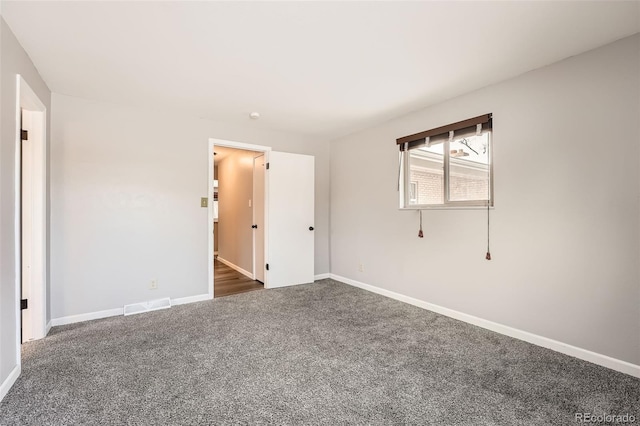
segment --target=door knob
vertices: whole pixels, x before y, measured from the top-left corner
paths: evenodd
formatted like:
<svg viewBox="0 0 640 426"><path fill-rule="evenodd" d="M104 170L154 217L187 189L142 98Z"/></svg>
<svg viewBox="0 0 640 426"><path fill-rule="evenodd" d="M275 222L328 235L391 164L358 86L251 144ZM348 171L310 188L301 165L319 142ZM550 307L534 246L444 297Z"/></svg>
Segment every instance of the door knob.
<svg viewBox="0 0 640 426"><path fill-rule="evenodd" d="M314 229L313 225L312 227L311 225L309 228L310 231L313 231Z"/></svg>
<svg viewBox="0 0 640 426"><path fill-rule="evenodd" d="M252 225L253 230L254 229L257 229L258 228L257 224L256 224Z"/></svg>

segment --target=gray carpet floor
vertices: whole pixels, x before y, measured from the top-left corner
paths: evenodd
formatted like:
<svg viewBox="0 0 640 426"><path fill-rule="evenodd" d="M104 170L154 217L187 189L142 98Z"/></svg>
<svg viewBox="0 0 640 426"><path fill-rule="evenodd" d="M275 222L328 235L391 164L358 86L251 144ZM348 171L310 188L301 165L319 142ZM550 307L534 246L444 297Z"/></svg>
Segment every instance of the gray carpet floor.
<svg viewBox="0 0 640 426"><path fill-rule="evenodd" d="M11 425L326 424L538 425L575 425L575 413L633 414L640 423L640 380L595 365L330 280L323 280L315 284L247 293L129 317L115 317L53 328L47 338L23 345L23 373L0 405L0 425Z"/></svg>

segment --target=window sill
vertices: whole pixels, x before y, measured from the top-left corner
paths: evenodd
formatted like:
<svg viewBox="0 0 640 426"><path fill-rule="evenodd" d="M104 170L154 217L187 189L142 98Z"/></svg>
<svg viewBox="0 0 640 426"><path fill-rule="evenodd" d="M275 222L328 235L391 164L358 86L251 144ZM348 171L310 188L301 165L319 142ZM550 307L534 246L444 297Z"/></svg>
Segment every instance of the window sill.
<svg viewBox="0 0 640 426"><path fill-rule="evenodd" d="M417 205L419 206L404 207L400 207L397 209L401 211L406 210L408 211L413 210L486 210L488 206L468 205L444 205L440 206L428 205ZM493 210L496 206L489 206L489 210Z"/></svg>

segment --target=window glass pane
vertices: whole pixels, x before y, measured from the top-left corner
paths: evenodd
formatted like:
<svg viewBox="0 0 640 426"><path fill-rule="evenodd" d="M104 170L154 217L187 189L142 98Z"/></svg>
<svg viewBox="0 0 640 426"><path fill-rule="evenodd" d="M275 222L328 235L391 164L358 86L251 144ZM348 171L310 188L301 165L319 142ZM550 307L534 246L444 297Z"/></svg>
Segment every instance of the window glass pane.
<svg viewBox="0 0 640 426"><path fill-rule="evenodd" d="M454 140L449 145L450 152L449 185L449 199L452 201L466 201L489 200L489 133L485 133L479 136L473 136Z"/></svg>
<svg viewBox="0 0 640 426"><path fill-rule="evenodd" d="M411 150L409 156L410 160L409 177L411 184L415 183L415 197L409 199L409 205L444 204L444 174L443 170L444 162L444 148L442 143L437 143L432 145Z"/></svg>

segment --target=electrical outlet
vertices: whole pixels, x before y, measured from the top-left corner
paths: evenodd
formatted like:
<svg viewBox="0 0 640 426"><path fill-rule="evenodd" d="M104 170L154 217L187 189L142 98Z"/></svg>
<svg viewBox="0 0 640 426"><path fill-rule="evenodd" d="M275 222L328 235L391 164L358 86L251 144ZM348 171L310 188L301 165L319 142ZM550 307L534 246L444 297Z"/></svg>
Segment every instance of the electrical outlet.
<svg viewBox="0 0 640 426"><path fill-rule="evenodd" d="M149 289L153 290L158 288L157 281L158 280L155 279L151 280L149 285Z"/></svg>
<svg viewBox="0 0 640 426"><path fill-rule="evenodd" d="M206 197L201 197L201 207L206 208L204 207L208 207L208 198Z"/></svg>
<svg viewBox="0 0 640 426"><path fill-rule="evenodd" d="M363 264L360 263L358 267L358 271L360 272L364 272L364 268Z"/></svg>

